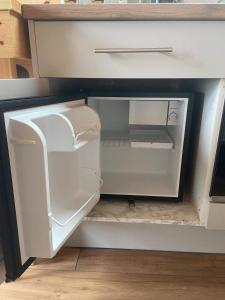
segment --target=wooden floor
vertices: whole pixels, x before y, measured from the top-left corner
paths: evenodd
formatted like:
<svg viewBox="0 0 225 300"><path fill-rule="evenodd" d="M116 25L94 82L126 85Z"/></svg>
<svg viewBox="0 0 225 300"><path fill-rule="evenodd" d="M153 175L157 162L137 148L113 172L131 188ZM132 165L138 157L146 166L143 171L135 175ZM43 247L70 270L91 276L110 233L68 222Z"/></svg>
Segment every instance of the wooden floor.
<svg viewBox="0 0 225 300"><path fill-rule="evenodd" d="M55 299L64 300L112 300L126 299L145 300L171 300L220 300L225 299L225 255L193 254L168 252L148 251L117 250L64 248L53 260L37 260L34 265L29 268L22 277L15 282L1 285L0 288L0 300L51 300Z"/></svg>

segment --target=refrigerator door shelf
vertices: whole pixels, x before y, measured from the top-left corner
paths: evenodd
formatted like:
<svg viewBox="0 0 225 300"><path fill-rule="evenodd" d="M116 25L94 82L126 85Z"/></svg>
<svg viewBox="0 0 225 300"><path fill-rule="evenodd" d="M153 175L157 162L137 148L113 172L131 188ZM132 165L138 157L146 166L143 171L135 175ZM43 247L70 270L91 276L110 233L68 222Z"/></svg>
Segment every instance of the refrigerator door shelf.
<svg viewBox="0 0 225 300"><path fill-rule="evenodd" d="M101 183L100 174L99 148L100 142L100 122L98 116L92 109L78 101L56 104L45 107L12 111L5 114L12 177L17 219L18 223L22 224L19 230L20 243L24 243L21 249L22 257L37 257L52 258L62 246L70 235L99 200Z"/></svg>

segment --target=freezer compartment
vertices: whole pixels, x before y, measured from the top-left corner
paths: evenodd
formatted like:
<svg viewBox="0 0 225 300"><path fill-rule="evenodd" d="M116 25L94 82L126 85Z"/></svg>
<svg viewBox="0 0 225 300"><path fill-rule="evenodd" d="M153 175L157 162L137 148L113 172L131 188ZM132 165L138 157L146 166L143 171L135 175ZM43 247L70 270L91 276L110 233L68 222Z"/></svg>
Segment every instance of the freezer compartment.
<svg viewBox="0 0 225 300"><path fill-rule="evenodd" d="M166 125L167 123L167 114L169 101L153 101L132 100L130 101L129 102L129 124L150 125Z"/></svg>
<svg viewBox="0 0 225 300"><path fill-rule="evenodd" d="M97 114L89 107L75 101L64 104L52 105L44 107L6 113L5 117L7 125L7 137L8 141L17 218L21 226L19 230L21 249L24 256L52 258L67 239L93 207L99 199L101 181L100 176L99 150L100 144L100 124Z"/></svg>
<svg viewBox="0 0 225 300"><path fill-rule="evenodd" d="M102 126L101 137L101 166L103 182L101 194L133 195L163 197L178 197L179 191L180 178L185 130L188 102L188 98L122 98L118 97L112 98L99 98L95 97L89 99L88 104L96 110L100 117Z"/></svg>

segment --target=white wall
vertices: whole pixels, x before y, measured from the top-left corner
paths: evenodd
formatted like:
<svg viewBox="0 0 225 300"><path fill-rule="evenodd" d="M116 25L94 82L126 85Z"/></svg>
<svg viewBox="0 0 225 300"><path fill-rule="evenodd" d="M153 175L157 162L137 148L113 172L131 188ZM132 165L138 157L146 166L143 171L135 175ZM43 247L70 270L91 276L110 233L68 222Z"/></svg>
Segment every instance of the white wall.
<svg viewBox="0 0 225 300"><path fill-rule="evenodd" d="M47 96L49 93L49 84L48 79L38 79L32 78L30 79L4 79L0 80L0 100L2 100L14 98L26 97L43 96Z"/></svg>

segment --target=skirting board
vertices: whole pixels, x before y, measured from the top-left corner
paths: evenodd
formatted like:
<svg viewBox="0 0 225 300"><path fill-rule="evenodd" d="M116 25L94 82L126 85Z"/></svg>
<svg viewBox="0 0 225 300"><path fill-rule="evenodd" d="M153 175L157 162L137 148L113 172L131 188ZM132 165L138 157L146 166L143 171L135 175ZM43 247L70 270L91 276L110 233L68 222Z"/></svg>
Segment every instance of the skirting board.
<svg viewBox="0 0 225 300"><path fill-rule="evenodd" d="M108 248L127 249L157 250L168 251L192 252L215 253L225 253L225 232L221 230L208 230L203 227L197 226L173 225L125 223L117 223L84 221L71 237L67 243L67 246L74 247Z"/></svg>

